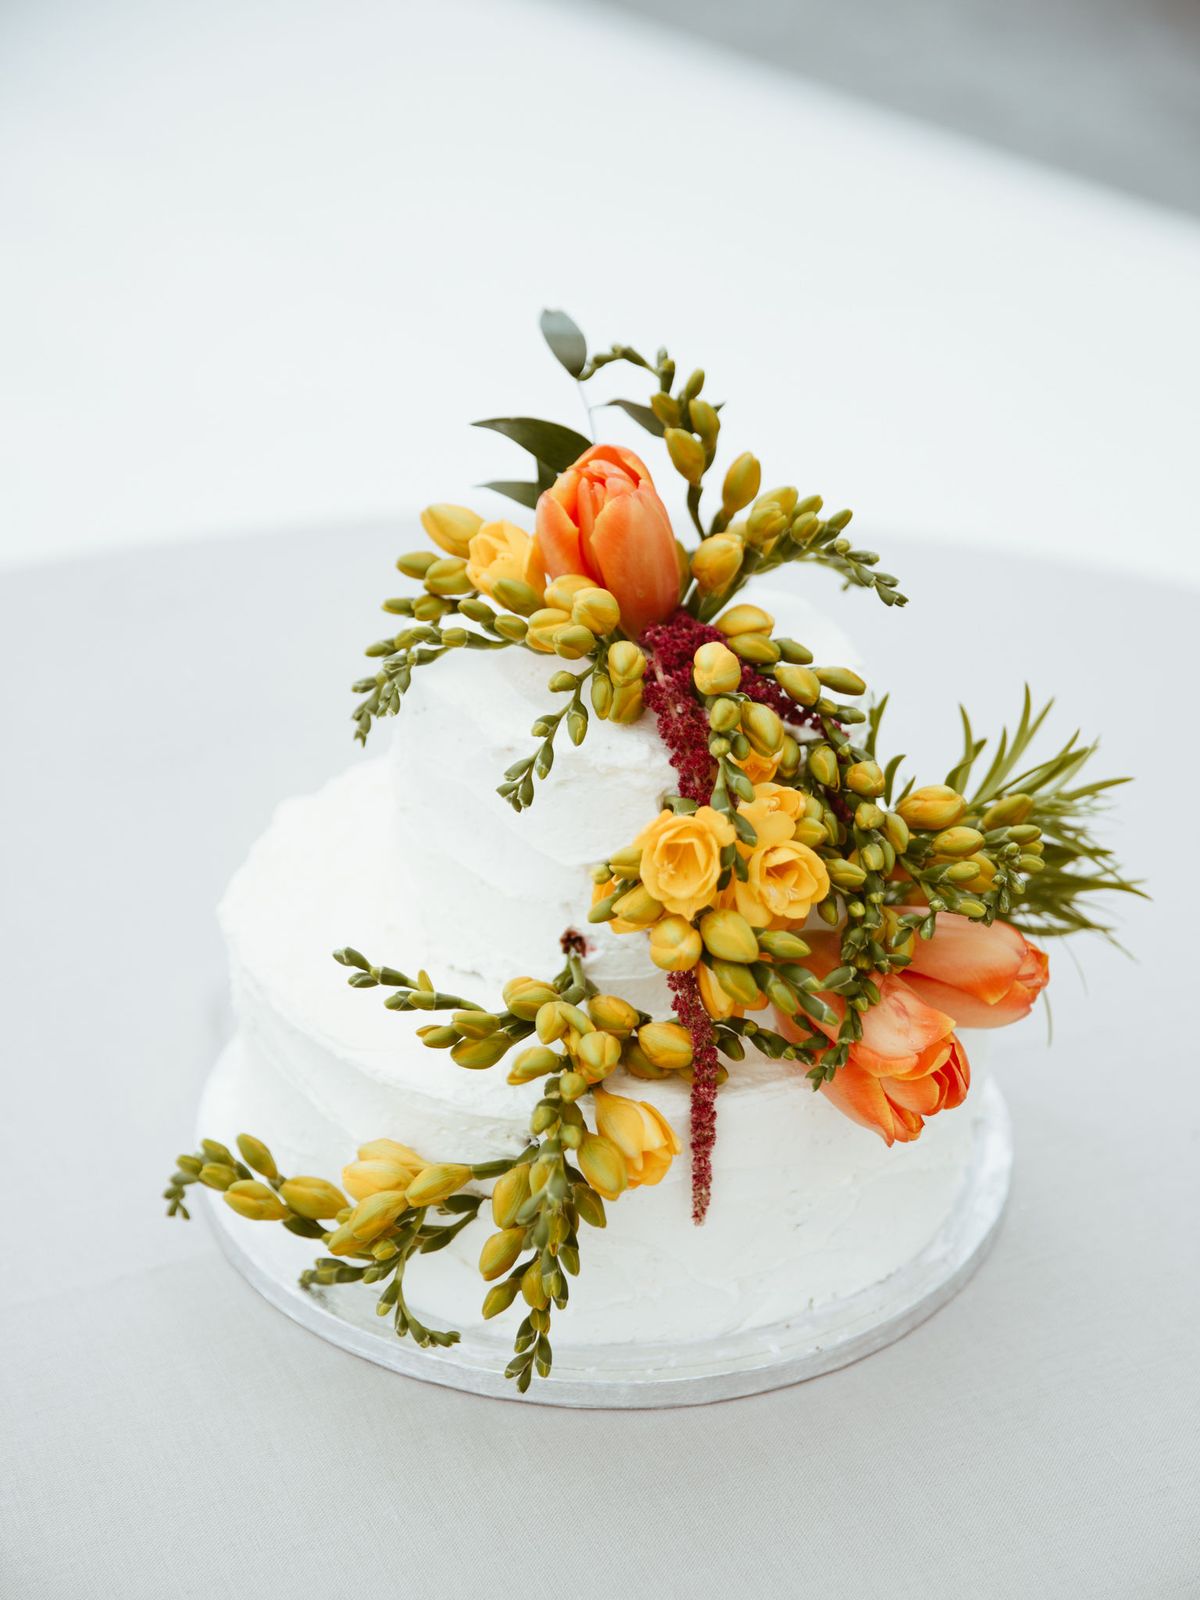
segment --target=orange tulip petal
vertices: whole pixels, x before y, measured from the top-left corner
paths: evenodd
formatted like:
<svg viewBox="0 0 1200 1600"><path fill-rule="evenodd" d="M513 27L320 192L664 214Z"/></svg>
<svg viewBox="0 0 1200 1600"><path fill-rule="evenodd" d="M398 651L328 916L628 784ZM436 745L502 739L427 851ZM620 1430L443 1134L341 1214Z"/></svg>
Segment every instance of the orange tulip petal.
<svg viewBox="0 0 1200 1600"><path fill-rule="evenodd" d="M985 1003L994 1004L1006 995L1021 970L1029 946L1021 934L1008 924L997 922L988 927L961 916L944 912L939 914L933 938L928 940L917 938L914 942L911 966L906 970L970 993Z"/></svg>
<svg viewBox="0 0 1200 1600"><path fill-rule="evenodd" d="M536 544L547 573L553 578L579 572L581 559L579 530L553 490L548 488L539 498L536 510Z"/></svg>
<svg viewBox="0 0 1200 1600"><path fill-rule="evenodd" d="M896 1139L896 1121L890 1104L878 1080L870 1074L852 1064L847 1064L838 1070L832 1082L822 1084L821 1092L836 1108L854 1121L878 1133L890 1147Z"/></svg>
<svg viewBox="0 0 1200 1600"><path fill-rule="evenodd" d="M644 490L635 495L621 495L609 499L597 517L591 540L591 548L605 586L615 595L620 606L623 630L634 639L654 622L664 620L676 607L679 594L679 572L673 535L664 509L653 491Z"/></svg>

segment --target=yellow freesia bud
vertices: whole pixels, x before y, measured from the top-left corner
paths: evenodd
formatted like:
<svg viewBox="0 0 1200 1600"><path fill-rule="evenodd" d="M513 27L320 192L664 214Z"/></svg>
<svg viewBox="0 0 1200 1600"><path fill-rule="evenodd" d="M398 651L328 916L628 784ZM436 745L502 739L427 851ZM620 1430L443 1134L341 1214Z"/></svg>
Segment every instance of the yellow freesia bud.
<svg viewBox="0 0 1200 1600"><path fill-rule="evenodd" d="M633 642L626 640L618 640L607 651L607 669L614 685L618 687L635 684L642 679L646 671L647 659L642 650Z"/></svg>
<svg viewBox="0 0 1200 1600"><path fill-rule="evenodd" d="M493 1318L507 1310L520 1291L519 1283L515 1280L507 1280L492 1286L482 1302L482 1315L485 1320Z"/></svg>
<svg viewBox="0 0 1200 1600"><path fill-rule="evenodd" d="M493 1218L498 1228L505 1229L512 1226L519 1211L530 1194L530 1166L528 1162L522 1162L497 1178L492 1192L491 1205Z"/></svg>
<svg viewBox="0 0 1200 1600"><path fill-rule="evenodd" d="M885 778L882 770L874 760L853 763L845 772L845 785L858 795L870 798L882 795L885 785Z"/></svg>
<svg viewBox="0 0 1200 1600"><path fill-rule="evenodd" d="M465 561L455 557L447 557L435 561L426 569L423 580L428 592L439 597L468 594L474 586L468 574Z"/></svg>
<svg viewBox="0 0 1200 1600"><path fill-rule="evenodd" d="M781 749L785 731L782 721L773 708L757 702L748 702L742 708L741 725L754 751L763 756L773 756Z"/></svg>
<svg viewBox="0 0 1200 1600"><path fill-rule="evenodd" d="M856 696L864 694L867 686L861 676L850 669L842 667L817 667L813 671L823 685L837 693Z"/></svg>
<svg viewBox="0 0 1200 1600"><path fill-rule="evenodd" d="M954 826L937 834L933 841L934 848L939 854L956 858L970 855L980 850L984 843L984 837L977 829L965 826Z"/></svg>
<svg viewBox="0 0 1200 1600"><path fill-rule="evenodd" d="M637 1041L639 1048L651 1065L670 1071L679 1070L690 1065L693 1057L693 1048L690 1033L678 1023L666 1022L652 1022L644 1025L638 1030Z"/></svg>
<svg viewBox="0 0 1200 1600"><path fill-rule="evenodd" d="M701 955L702 944L700 935L690 922L682 916L672 915L663 918L651 929L649 939L649 953L654 964L663 971L687 971L693 969Z"/></svg>
<svg viewBox="0 0 1200 1600"><path fill-rule="evenodd" d="M511 980L504 986L503 997L506 1008L521 1020L533 1020L540 1006L557 998L557 993L548 983L528 977L519 977Z"/></svg>
<svg viewBox="0 0 1200 1600"><path fill-rule="evenodd" d="M887 837L893 848L898 854L902 854L907 849L910 842L910 835L908 827L904 820L895 811L886 814L883 826Z"/></svg>
<svg viewBox="0 0 1200 1600"><path fill-rule="evenodd" d="M581 589L574 597L571 612L573 622L588 630L595 636L604 637L615 631L620 625L620 608L615 596L606 589L598 587Z"/></svg>
<svg viewBox="0 0 1200 1600"><path fill-rule="evenodd" d="M690 557L689 571L703 594L719 594L729 587L740 570L744 556L744 547L741 540L733 534L723 533L706 538Z"/></svg>
<svg viewBox="0 0 1200 1600"><path fill-rule="evenodd" d="M596 637L590 629L575 622L570 622L555 629L552 636L554 652L562 659L571 660L578 660L588 655L595 649Z"/></svg>
<svg viewBox="0 0 1200 1600"><path fill-rule="evenodd" d="M770 635L775 625L775 619L761 608L751 604L743 603L735 606L718 618L714 625L727 638L732 638L740 634L751 633Z"/></svg>
<svg viewBox="0 0 1200 1600"><path fill-rule="evenodd" d="M961 794L945 785L930 785L914 790L897 804L896 811L909 828L922 831L938 831L956 825L967 812L967 802Z"/></svg>
<svg viewBox="0 0 1200 1600"><path fill-rule="evenodd" d="M267 1179L272 1179L278 1177L278 1170L272 1154L268 1147L254 1136L246 1134L239 1134L236 1141L240 1154L247 1165Z"/></svg>
<svg viewBox="0 0 1200 1600"><path fill-rule="evenodd" d="M555 636L558 631L570 624L570 613L563 609L551 607L541 607L533 612L528 619L528 627L525 637L526 644L540 653L555 654Z"/></svg>
<svg viewBox="0 0 1200 1600"><path fill-rule="evenodd" d="M525 1229L517 1227L511 1227L489 1236L483 1244L479 1259L479 1272L485 1281L490 1281L508 1272L518 1259L524 1244Z"/></svg>
<svg viewBox="0 0 1200 1600"><path fill-rule="evenodd" d="M621 1042L617 1037L602 1030L596 1030L580 1039L575 1055L580 1070L589 1083L599 1082L616 1068L621 1059Z"/></svg>
<svg viewBox="0 0 1200 1600"><path fill-rule="evenodd" d="M798 772L801 761L801 749L797 740L791 734L785 734L779 753L777 772L781 778L791 778Z"/></svg>
<svg viewBox="0 0 1200 1600"><path fill-rule="evenodd" d="M597 1134L586 1133L577 1155L578 1165L589 1186L605 1199L614 1200L628 1187L627 1168L619 1150L609 1139Z"/></svg>
<svg viewBox="0 0 1200 1600"><path fill-rule="evenodd" d="M467 508L444 503L428 506L421 514L420 520L424 530L431 540L451 556L465 560L469 554L470 540L483 524L483 518Z"/></svg>
<svg viewBox="0 0 1200 1600"><path fill-rule="evenodd" d="M623 894L614 904L614 910L619 919L632 924L636 927L648 926L656 921L663 911L663 905L652 896L642 883Z"/></svg>
<svg viewBox="0 0 1200 1600"><path fill-rule="evenodd" d="M775 670L775 680L792 701L806 707L814 706L821 697L821 685L814 672L806 666L785 663L777 666Z"/></svg>
<svg viewBox="0 0 1200 1600"><path fill-rule="evenodd" d="M451 1056L458 1065L471 1070L483 1070L489 1068L502 1058L511 1044L511 1037L503 1032L496 1032L479 1039L464 1038L451 1046Z"/></svg>
<svg viewBox="0 0 1200 1600"><path fill-rule="evenodd" d="M1014 793L995 803L984 814L981 825L986 832L997 828L1024 824L1034 809L1034 800L1028 794Z"/></svg>
<svg viewBox="0 0 1200 1600"><path fill-rule="evenodd" d="M757 501L747 518L745 532L746 542L756 548L768 548L789 526L789 514L773 496L764 496Z"/></svg>
<svg viewBox="0 0 1200 1600"><path fill-rule="evenodd" d="M632 684L622 685L615 689L610 714L610 720L620 725L630 725L640 720L644 707L643 690L640 681Z"/></svg>
<svg viewBox="0 0 1200 1600"><path fill-rule="evenodd" d="M807 771L815 781L826 788L837 788L840 781L839 768L836 755L828 744L817 744L808 749L806 759Z"/></svg>
<svg viewBox="0 0 1200 1600"><path fill-rule="evenodd" d="M383 1191L368 1196L357 1204L338 1232L344 1232L358 1245L367 1245L382 1236L391 1226L407 1205L405 1193L398 1191Z"/></svg>
<svg viewBox="0 0 1200 1600"><path fill-rule="evenodd" d="M637 1024L639 1014L636 1008L618 996L600 994L591 997L586 1003L588 1014L596 1027L621 1038L627 1036Z"/></svg>
<svg viewBox="0 0 1200 1600"><path fill-rule="evenodd" d="M533 1080L556 1070L563 1065L562 1057L547 1047L539 1045L530 1047L520 1052L516 1057L507 1076L507 1082L511 1085L516 1086Z"/></svg>
<svg viewBox="0 0 1200 1600"><path fill-rule="evenodd" d="M726 516L732 516L750 504L758 493L761 482L761 467L756 457L751 452L743 452L731 464L726 474L722 489L722 505Z"/></svg>
<svg viewBox="0 0 1200 1600"><path fill-rule="evenodd" d="M410 1147L390 1138L379 1138L358 1146L357 1152L359 1159L364 1161L379 1160L391 1160L411 1168L414 1173L429 1163Z"/></svg>
<svg viewBox="0 0 1200 1600"><path fill-rule="evenodd" d="M698 692L703 695L713 695L725 693L737 689L741 681L741 666L737 658L727 646L716 641L712 641L702 645L696 650L693 660L693 678Z"/></svg>
<svg viewBox="0 0 1200 1600"><path fill-rule="evenodd" d="M745 632L730 637L729 647L741 660L756 666L769 666L777 663L781 655L781 647L764 633Z"/></svg>
<svg viewBox="0 0 1200 1600"><path fill-rule="evenodd" d="M627 1183L631 1187L656 1185L664 1177L674 1156L680 1153L681 1145L669 1123L653 1104L598 1090L593 1094L598 1133L614 1145L625 1163Z"/></svg>
<svg viewBox="0 0 1200 1600"><path fill-rule="evenodd" d="M240 1215L248 1220L263 1221L278 1221L287 1216L287 1208L269 1186L256 1180L237 1180L224 1191L225 1202Z"/></svg>
<svg viewBox="0 0 1200 1600"><path fill-rule="evenodd" d="M571 612L575 597L580 593L594 587L594 580L580 574L566 574L549 584L545 592L545 605Z"/></svg>
<svg viewBox="0 0 1200 1600"><path fill-rule="evenodd" d="M540 1264L536 1259L526 1270L521 1279L521 1291L527 1303L535 1310L544 1310L549 1306L550 1300L542 1281Z"/></svg>
<svg viewBox="0 0 1200 1600"><path fill-rule="evenodd" d="M713 975L722 990L740 1006L756 1009L761 1003L762 998L756 982L748 967L738 961L715 959L712 966Z"/></svg>
<svg viewBox="0 0 1200 1600"><path fill-rule="evenodd" d="M315 1221L333 1218L348 1205L347 1197L333 1184L319 1177L298 1176L283 1183L279 1192L281 1197L292 1211L308 1220Z"/></svg>
<svg viewBox="0 0 1200 1600"><path fill-rule="evenodd" d="M705 450L700 441L689 432L677 427L669 427L665 430L664 439L672 463L690 485L695 486L700 482L707 464Z"/></svg>
<svg viewBox="0 0 1200 1600"><path fill-rule="evenodd" d="M409 1186L407 1193L408 1204L415 1208L436 1204L461 1189L471 1176L470 1167L456 1163L438 1163L425 1168Z"/></svg>
<svg viewBox="0 0 1200 1600"><path fill-rule="evenodd" d="M381 1158L351 1162L342 1171L342 1183L347 1193L356 1201L363 1200L376 1193L404 1191L426 1164L418 1158L417 1164Z"/></svg>
<svg viewBox="0 0 1200 1600"><path fill-rule="evenodd" d="M759 957L759 942L751 925L739 912L729 909L709 911L700 919L699 932L705 946L713 956L730 961L744 963L756 961Z"/></svg>

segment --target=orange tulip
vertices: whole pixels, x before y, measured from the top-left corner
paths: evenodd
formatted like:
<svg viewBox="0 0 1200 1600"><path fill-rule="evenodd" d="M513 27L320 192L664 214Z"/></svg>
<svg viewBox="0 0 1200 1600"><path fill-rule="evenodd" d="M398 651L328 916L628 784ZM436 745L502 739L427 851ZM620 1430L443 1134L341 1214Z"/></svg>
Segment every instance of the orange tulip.
<svg viewBox="0 0 1200 1600"><path fill-rule="evenodd" d="M850 1045L848 1061L822 1089L829 1101L850 1118L879 1133L887 1144L910 1142L921 1134L925 1118L961 1105L971 1082L968 1058L954 1032L954 1018L927 1003L897 974L876 979L881 999L862 1015L862 1039ZM813 953L804 963L821 976L840 962L838 936L831 934L805 933ZM794 1020L777 1012L779 1031L793 1040L804 1036ZM823 996L841 1018L846 1004L838 995ZM825 1030L832 1039L837 1029L831 1025Z"/></svg>
<svg viewBox="0 0 1200 1600"><path fill-rule="evenodd" d="M681 581L675 541L668 515L641 460L630 451L616 446L596 445L584 452L537 500L535 541L550 578L580 573L611 592L620 604L622 630L633 639L677 609Z"/></svg>
<svg viewBox="0 0 1200 1600"><path fill-rule="evenodd" d="M952 1016L957 1026L965 1028L986 1028L1002 1026L1025 1017L1048 980L1048 957L1012 926L998 921L989 927L961 916L939 912L934 935L931 940L914 939L911 964L902 972L905 983L928 1004Z"/></svg>

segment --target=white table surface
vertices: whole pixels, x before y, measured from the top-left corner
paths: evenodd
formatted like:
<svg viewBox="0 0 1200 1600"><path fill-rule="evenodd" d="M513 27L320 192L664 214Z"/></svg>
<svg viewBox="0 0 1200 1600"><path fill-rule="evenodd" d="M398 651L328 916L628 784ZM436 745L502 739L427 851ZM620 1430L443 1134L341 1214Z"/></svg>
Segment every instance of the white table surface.
<svg viewBox="0 0 1200 1600"><path fill-rule="evenodd" d="M1179 735L1178 693L1196 677L1196 593L985 552L969 554L879 538L914 600L902 614L812 579L896 694L890 737L932 764L956 740L954 700L965 687L983 725L1007 710L1022 675L1061 694L1061 723L1104 732L1106 767L1142 775L1120 802L1125 855L1153 886L1155 903L1128 905L1123 930L1136 962L1087 940L1077 950L1087 987L1062 949L1053 955L1056 1041L1049 1052L1039 1016L1006 1034L999 1075L1014 1116L1017 1162L1011 1205L995 1251L962 1295L906 1339L855 1367L773 1395L676 1413L569 1413L465 1396L400 1378L326 1346L270 1309L219 1258L203 1226L165 1221L158 1195L176 1149L188 1146L201 1082L230 1026L213 905L279 796L312 787L353 759L346 688L402 538L394 528L345 527L66 563L0 580L0 744L11 761L0 860L5 1041L0 1156L5 1231L0 1346L0 1594L24 1600L157 1600L162 1595L354 1600L370 1595L811 1596L816 1600L1173 1600L1198 1592L1200 1087L1192 1009L1196 940L1187 812L1199 778L1194 741ZM960 622L953 648L938 631L949 614Z"/></svg>
<svg viewBox="0 0 1200 1600"><path fill-rule="evenodd" d="M1200 226L971 145L601 9L510 0L219 0L169 8L148 0L12 0L0 10L0 561L14 562L108 545L389 515L416 497L461 499L479 479L513 475L512 447L466 432L470 418L514 411L557 414L574 401L534 331L541 305L566 305L596 342L669 343L685 365L704 364L727 411L729 444L759 449L769 481L792 481L911 536L1052 552L1152 573L1200 575L1194 463L1200 427Z"/></svg>

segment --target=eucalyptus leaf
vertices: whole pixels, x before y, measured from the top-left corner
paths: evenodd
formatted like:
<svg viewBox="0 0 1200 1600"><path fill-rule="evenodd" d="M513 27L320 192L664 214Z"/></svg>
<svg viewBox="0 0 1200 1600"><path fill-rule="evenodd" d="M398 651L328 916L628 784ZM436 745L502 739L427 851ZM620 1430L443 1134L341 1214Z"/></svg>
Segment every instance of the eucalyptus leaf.
<svg viewBox="0 0 1200 1600"><path fill-rule="evenodd" d="M535 508L541 489L540 484L513 480L501 480L482 483L478 487L495 491L531 509Z"/></svg>
<svg viewBox="0 0 1200 1600"><path fill-rule="evenodd" d="M629 416L648 432L658 438L663 438L665 431L664 425L649 407L627 399L615 399L604 403L605 406L619 407Z"/></svg>
<svg viewBox="0 0 1200 1600"><path fill-rule="evenodd" d="M591 441L572 429L557 423L529 417L481 419L472 425L499 432L512 440L556 473L564 471L573 464L582 453L591 447Z"/></svg>
<svg viewBox="0 0 1200 1600"><path fill-rule="evenodd" d="M555 357L570 375L578 379L587 361L587 345L583 333L569 316L561 310L546 309L541 313L540 326L542 334Z"/></svg>

